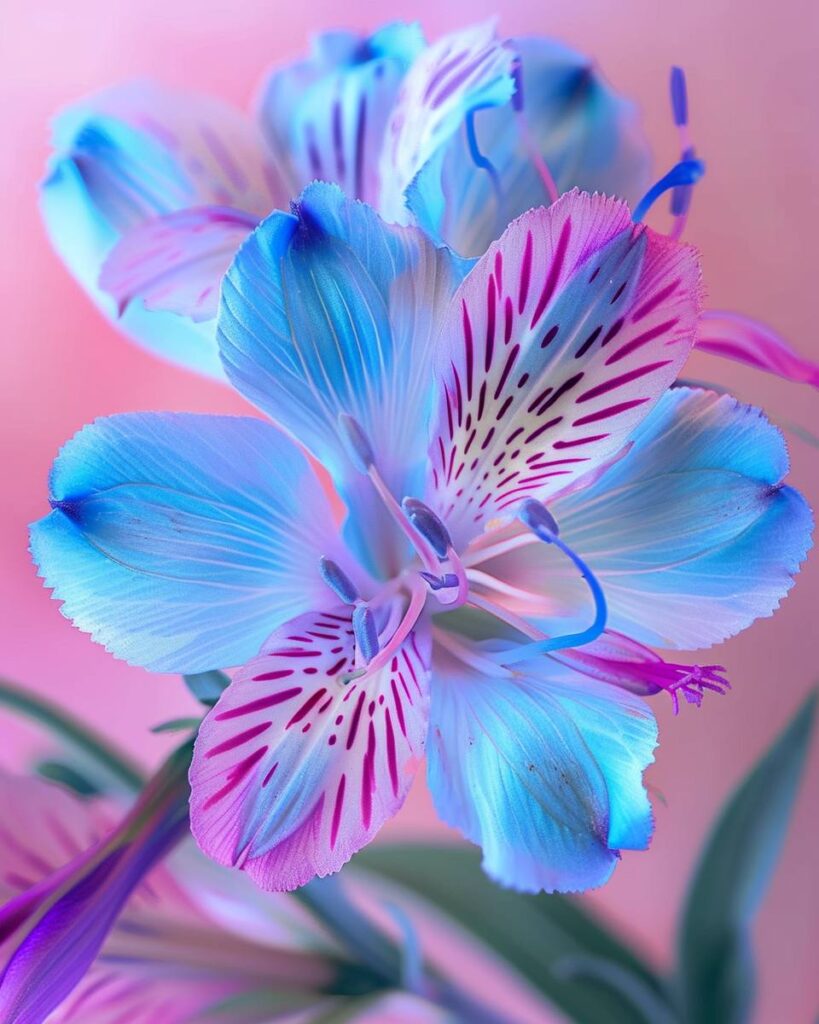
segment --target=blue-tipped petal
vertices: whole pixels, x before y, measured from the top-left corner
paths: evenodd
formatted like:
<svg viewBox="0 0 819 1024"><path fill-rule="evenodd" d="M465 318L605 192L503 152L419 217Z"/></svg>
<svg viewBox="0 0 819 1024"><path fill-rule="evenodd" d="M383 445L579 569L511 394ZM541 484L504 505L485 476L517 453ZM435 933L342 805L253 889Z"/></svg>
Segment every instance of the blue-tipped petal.
<svg viewBox="0 0 819 1024"><path fill-rule="evenodd" d="M633 435L631 451L592 484L552 505L567 542L580 549L604 587L609 610L608 626L649 645L689 650L712 645L746 628L757 617L771 615L787 592L811 544L812 514L800 493L782 483L789 467L783 435L758 411L726 395L679 387L666 394ZM541 575L555 568L549 580L555 598L571 589L579 604L581 591L552 560L546 566L543 548L517 569Z"/></svg>
<svg viewBox="0 0 819 1024"><path fill-rule="evenodd" d="M361 464L373 459L393 494L419 493L425 461L425 428L432 402L432 351L443 312L467 265L444 250L436 249L419 230L386 225L368 205L348 200L336 186L315 184L307 188L289 214L275 214L261 224L241 250L224 280L219 318L219 343L227 375L237 388L303 444L326 466L349 507L361 540L361 558L378 546L384 512L374 501L371 483L360 477ZM349 423L355 421L355 435L366 439L366 458L351 458Z"/></svg>
<svg viewBox="0 0 819 1024"><path fill-rule="evenodd" d="M517 88L511 103L499 108L476 112L473 141L465 130L458 133L422 169L408 191L408 206L419 224L435 238L445 241L463 255L480 256L512 220L531 208L551 203L550 191L533 160L530 147L544 160L559 193L575 187L636 201L647 186L651 154L633 104L617 96L588 58L550 40L528 38L511 40L509 45L519 58L515 76ZM475 147L493 169L494 177L474 155Z"/></svg>
<svg viewBox="0 0 819 1024"><path fill-rule="evenodd" d="M171 315L162 310L147 311L134 302L121 317L116 303L98 287L99 274L106 257L130 231L156 218L197 207L227 207L257 219L288 199L287 191L265 153L260 133L241 114L219 101L164 89L147 83L134 83L104 91L65 111L54 124L54 153L41 189L41 211L54 248L96 304L125 334L154 353L209 376L223 376L215 351L213 323L198 325L186 317Z"/></svg>
<svg viewBox="0 0 819 1024"><path fill-rule="evenodd" d="M113 416L84 428L61 452L51 473L51 513L31 526L31 547L35 562L66 616L118 657L156 671L191 673L236 665L256 653L264 639L282 620L327 598L327 592L318 567L320 555L337 556L338 543L327 499L302 454L274 428L255 419L150 413Z"/></svg>
<svg viewBox="0 0 819 1024"><path fill-rule="evenodd" d="M483 849L485 871L499 883L524 891L576 891L600 885L610 876L622 849L645 849L650 839L653 825L649 802L642 784L642 772L653 759L657 726L645 702L617 688L602 684L541 658L526 665L527 673L514 679L478 677L453 662L437 664L430 719L428 778L438 814Z"/></svg>

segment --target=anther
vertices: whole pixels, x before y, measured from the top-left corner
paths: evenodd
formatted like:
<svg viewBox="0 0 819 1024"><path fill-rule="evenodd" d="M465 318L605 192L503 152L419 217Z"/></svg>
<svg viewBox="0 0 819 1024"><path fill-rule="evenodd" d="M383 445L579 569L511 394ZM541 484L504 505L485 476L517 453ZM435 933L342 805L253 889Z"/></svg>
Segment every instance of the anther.
<svg viewBox="0 0 819 1024"><path fill-rule="evenodd" d="M354 584L337 563L323 556L319 561L319 569L323 580L333 591L344 604L354 605L360 598L358 591Z"/></svg>
<svg viewBox="0 0 819 1024"><path fill-rule="evenodd" d="M670 91L672 110L675 126L682 127L688 125L688 105L687 90L685 74L682 68L673 65L671 70L670 81Z"/></svg>
<svg viewBox="0 0 819 1024"><path fill-rule="evenodd" d="M532 498L528 498L521 504L518 515L521 520L532 532L537 533L543 540L548 540L548 537L542 537L541 530L558 537L560 528L554 518L542 503Z"/></svg>
<svg viewBox="0 0 819 1024"><path fill-rule="evenodd" d="M344 412L338 415L338 423L350 457L357 469L364 474L368 473L375 461L374 455L369 441L363 429L356 419Z"/></svg>
<svg viewBox="0 0 819 1024"><path fill-rule="evenodd" d="M405 497L402 502L402 508L413 526L428 542L441 560L445 559L452 546L451 538L443 522L427 505L415 498Z"/></svg>
<svg viewBox="0 0 819 1024"><path fill-rule="evenodd" d="M369 607L360 604L353 613L352 622L356 643L364 659L368 663L378 654L380 647L374 615Z"/></svg>
<svg viewBox="0 0 819 1024"><path fill-rule="evenodd" d="M420 571L419 575L429 584L430 588L434 591L456 587L460 584L458 577L455 573L447 573L442 576L437 576L431 573L424 571Z"/></svg>

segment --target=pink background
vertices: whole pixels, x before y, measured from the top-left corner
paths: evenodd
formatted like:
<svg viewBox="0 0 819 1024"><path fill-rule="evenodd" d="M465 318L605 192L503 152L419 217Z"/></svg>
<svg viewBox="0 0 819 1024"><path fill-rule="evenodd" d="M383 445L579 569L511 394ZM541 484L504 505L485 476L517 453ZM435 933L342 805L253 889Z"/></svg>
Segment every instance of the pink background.
<svg viewBox="0 0 819 1024"><path fill-rule="evenodd" d="M90 305L51 252L38 219L34 190L47 153L47 120L60 105L115 80L151 74L169 83L215 92L244 105L268 64L301 53L309 32L342 24L369 29L382 19L362 0L339 5L318 0L248 0L228 5L221 0L6 0L0 65L2 249L0 263L2 456L0 670L86 715L145 760L155 762L170 741L145 734L147 726L193 709L178 679L148 676L113 659L65 622L36 578L26 553L26 524L46 511L46 472L61 442L94 416L135 409L242 412L242 402L224 389L159 363L118 337ZM669 64L682 63L689 74L695 137L710 169L697 195L687 237L702 247L710 302L766 318L807 353L819 359L815 239L819 234L816 182L819 171L819 125L817 121L819 17L813 0L696 0L667 6L648 0L576 0L559 6L521 0L508 3L500 24L506 33L549 32L594 55L620 90L640 99L660 166L675 158L675 141L667 110L666 83ZM657 804L657 836L649 853L626 855L611 884L589 898L662 963L670 962L675 915L697 851L718 806L817 678L819 559L813 558L779 613L708 658L726 663L735 691L673 718L667 705L659 706L663 745L648 778L667 800ZM816 743L790 837L756 930L762 977L758 1022L808 1022L819 1006L817 901L819 748ZM815 393L699 356L690 375L729 384L745 399L764 405L774 420L816 429ZM382 10L391 17L420 18L430 36L495 12L490 2L395 0ZM421 782L391 833L443 835ZM816 450L792 438L793 480L817 504ZM32 737L12 720L3 717L1 758L18 764Z"/></svg>

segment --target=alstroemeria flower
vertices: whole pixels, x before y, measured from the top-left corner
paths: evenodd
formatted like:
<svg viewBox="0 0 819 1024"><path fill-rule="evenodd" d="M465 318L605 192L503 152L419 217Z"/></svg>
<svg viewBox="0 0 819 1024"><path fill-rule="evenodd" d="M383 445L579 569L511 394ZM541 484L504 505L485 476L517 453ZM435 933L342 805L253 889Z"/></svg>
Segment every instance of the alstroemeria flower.
<svg viewBox="0 0 819 1024"><path fill-rule="evenodd" d="M33 778L0 775L0 918L4 942L0 950L0 1010L5 1024L117 1024L181 1024L205 1018L232 1024L265 1024L298 1007L327 1007L327 995L346 967L321 931L299 907L274 896L262 903L242 886L240 877L202 868L187 851L178 862L159 863L163 855L150 840L136 858L126 849L83 875L86 864L119 833L115 810L100 800L84 801L58 786ZM183 836L186 806L184 793L179 808ZM144 835L155 837L153 826L148 823Z"/></svg>
<svg viewBox="0 0 819 1024"><path fill-rule="evenodd" d="M141 84L111 88L68 110L55 124L53 160L42 190L42 211L55 247L81 284L126 333L155 352L196 371L222 377L215 339L215 319L221 279L243 238L274 208L282 209L313 179L336 182L350 196L368 201L389 221L414 223L464 256L480 256L512 219L574 187L618 196L636 204L648 184L649 148L634 104L616 95L589 58L547 38L499 39L491 22L456 32L427 47L419 27L394 23L366 38L342 31L319 35L309 58L273 72L262 89L254 121L219 101ZM697 346L790 379L818 385L819 370L765 326L729 313L715 313L703 319ZM683 160L695 155L688 126L688 103L682 71L673 69L672 102ZM690 204L691 187L675 188L671 208L680 233Z"/></svg>
<svg viewBox="0 0 819 1024"><path fill-rule="evenodd" d="M471 270L415 228L388 226L367 206L319 183L308 188L289 214L273 214L246 241L224 280L219 319L220 350L230 381L326 467L348 511L342 532L303 452L282 433L257 419L157 414L121 415L97 421L66 444L51 473L51 513L32 527L33 554L66 615L119 657L156 670L186 672L242 665L200 729L192 767L192 828L200 845L214 860L243 868L267 889L289 889L339 868L402 804L426 749L432 792L441 815L483 847L486 870L495 878L521 889L578 889L603 883L623 850L645 848L653 825L641 777L657 741L653 714L639 695L665 690L693 699L726 685L718 668L669 665L642 644L694 649L726 638L777 607L810 543L810 514L799 494L783 484L788 462L781 437L759 412L704 391L670 388L693 345L699 312L700 272L695 250L634 223L624 202L575 192L517 219Z"/></svg>

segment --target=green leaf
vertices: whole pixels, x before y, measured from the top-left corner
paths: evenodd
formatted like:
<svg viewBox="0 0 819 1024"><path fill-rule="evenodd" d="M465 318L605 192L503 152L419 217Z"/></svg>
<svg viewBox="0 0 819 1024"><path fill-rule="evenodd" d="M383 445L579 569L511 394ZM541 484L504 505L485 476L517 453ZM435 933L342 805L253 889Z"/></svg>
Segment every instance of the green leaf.
<svg viewBox="0 0 819 1024"><path fill-rule="evenodd" d="M479 853L471 848L449 845L374 845L356 855L355 866L381 875L419 895L517 969L529 983L571 1019L582 1024L654 1024L656 1009L671 1015L664 984L652 969L630 948L580 906L577 900L557 895L525 895L493 885L481 870ZM622 984L614 985L598 965L606 962ZM573 970L573 965L594 962L598 970ZM644 998L633 998L632 993L640 993Z"/></svg>
<svg viewBox="0 0 819 1024"><path fill-rule="evenodd" d="M710 835L689 888L679 935L679 993L684 1019L694 1024L739 1024L749 1019L755 992L753 959L749 929L770 881L783 844L801 778L812 731L816 700L813 692L775 742L731 796Z"/></svg>
<svg viewBox="0 0 819 1024"><path fill-rule="evenodd" d="M201 723L201 719L193 717L184 717L169 720L152 727L150 731L155 734L159 734L187 730L198 730Z"/></svg>
<svg viewBox="0 0 819 1024"><path fill-rule="evenodd" d="M210 707L216 703L224 690L230 683L230 678L223 672L215 670L195 674L183 675L183 679L193 696L204 705Z"/></svg>
<svg viewBox="0 0 819 1024"><path fill-rule="evenodd" d="M102 791L123 790L132 793L140 791L146 778L139 767L98 733L51 702L5 680L0 679L0 707L4 707L35 722L60 742L61 746L79 761L77 769Z"/></svg>
<svg viewBox="0 0 819 1024"><path fill-rule="evenodd" d="M96 784L70 764L54 759L43 759L34 766L37 774L50 781L55 782L67 788L79 796L85 798L99 795L100 791Z"/></svg>

